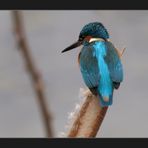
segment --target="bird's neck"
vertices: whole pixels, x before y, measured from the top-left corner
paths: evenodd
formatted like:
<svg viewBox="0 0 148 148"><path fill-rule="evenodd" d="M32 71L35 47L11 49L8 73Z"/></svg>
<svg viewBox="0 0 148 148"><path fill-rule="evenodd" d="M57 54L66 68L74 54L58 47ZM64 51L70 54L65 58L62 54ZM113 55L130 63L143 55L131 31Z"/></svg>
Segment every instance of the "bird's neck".
<svg viewBox="0 0 148 148"><path fill-rule="evenodd" d="M89 43L96 41L106 41L104 39L100 38L91 38L89 41Z"/></svg>
<svg viewBox="0 0 148 148"><path fill-rule="evenodd" d="M92 38L94 37L90 38L86 40L83 41L83 45L86 46L93 42L98 41L111 41L109 39L97 38Z"/></svg>
<svg viewBox="0 0 148 148"><path fill-rule="evenodd" d="M106 41L102 38L91 38L89 41L89 43L96 41ZM105 39L108 41L109 41L109 39Z"/></svg>

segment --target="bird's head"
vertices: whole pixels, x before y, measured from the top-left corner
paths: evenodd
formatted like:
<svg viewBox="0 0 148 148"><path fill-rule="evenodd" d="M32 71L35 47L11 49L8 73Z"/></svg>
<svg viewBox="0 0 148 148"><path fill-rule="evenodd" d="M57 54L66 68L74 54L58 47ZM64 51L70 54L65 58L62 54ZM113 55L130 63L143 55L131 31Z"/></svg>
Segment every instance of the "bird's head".
<svg viewBox="0 0 148 148"><path fill-rule="evenodd" d="M65 52L73 49L81 45L86 42L88 42L91 40L89 39L96 38L100 38L106 40L109 38L109 33L108 33L106 28L104 27L102 23L98 22L91 22L93 23L86 24L82 29L79 35L78 41L68 47L61 52Z"/></svg>

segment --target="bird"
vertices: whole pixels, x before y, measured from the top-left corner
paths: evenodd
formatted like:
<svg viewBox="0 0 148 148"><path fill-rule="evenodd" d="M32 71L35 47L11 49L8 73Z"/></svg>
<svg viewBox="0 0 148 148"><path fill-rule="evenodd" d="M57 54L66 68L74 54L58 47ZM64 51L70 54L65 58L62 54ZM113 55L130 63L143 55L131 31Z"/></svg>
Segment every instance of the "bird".
<svg viewBox="0 0 148 148"><path fill-rule="evenodd" d="M78 40L74 43L63 50L62 49L62 53L73 49L82 45L83 46L78 56L78 61L81 73L84 81L87 87L88 87L92 94L99 98L100 103L101 107L107 107L113 104L113 95L114 89L118 89L120 85L120 84L123 80L123 66L121 62L120 56L117 50L113 44L110 40L110 36L108 31L105 27L101 22L93 22L86 24L82 29L79 34Z"/></svg>

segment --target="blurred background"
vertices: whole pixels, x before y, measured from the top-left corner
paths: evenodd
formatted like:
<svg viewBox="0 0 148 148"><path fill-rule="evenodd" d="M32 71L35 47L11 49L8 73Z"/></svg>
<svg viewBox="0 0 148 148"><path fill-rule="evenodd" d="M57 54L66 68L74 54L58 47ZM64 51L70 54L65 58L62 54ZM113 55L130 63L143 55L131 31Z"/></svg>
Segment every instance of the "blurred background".
<svg viewBox="0 0 148 148"><path fill-rule="evenodd" d="M80 50L80 47L61 55L61 51L66 47L78 39L79 33L83 26L89 22L98 21L102 22L109 32L111 40L117 48L122 49L125 47L126 49L122 58L122 62L124 67L124 80L119 90L114 92L114 100L113 105L109 108L102 125L98 137L148 137L148 77L148 11L123 11L119 10L113 11L102 10L94 11L66 11L22 11L23 15L25 30L33 58L43 78L45 85L45 92L48 99L48 105L51 111L53 117L52 122L55 137L59 137L61 132L66 131L65 129L68 119L68 113L72 111L75 107L75 104L79 102L79 91L81 87L86 88L80 73L77 61L77 56ZM39 107L30 79L29 75L26 71L24 61L21 53L17 48L16 41L14 37L13 26L12 22L11 11L0 11L0 137L45 137L45 133Z"/></svg>

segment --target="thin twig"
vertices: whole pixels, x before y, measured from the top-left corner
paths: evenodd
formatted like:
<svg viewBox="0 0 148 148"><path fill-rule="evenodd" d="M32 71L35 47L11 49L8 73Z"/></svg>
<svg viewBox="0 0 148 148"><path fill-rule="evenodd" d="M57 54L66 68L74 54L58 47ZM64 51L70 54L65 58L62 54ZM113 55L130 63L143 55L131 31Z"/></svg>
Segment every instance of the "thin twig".
<svg viewBox="0 0 148 148"><path fill-rule="evenodd" d="M123 48L120 54L120 58L122 56L126 48Z"/></svg>
<svg viewBox="0 0 148 148"><path fill-rule="evenodd" d="M79 137L88 138L95 137L97 134L100 128L107 111L108 107L101 107L100 104L99 99L95 96L89 91L85 94L86 98L81 106L79 111L78 112L74 117L73 122L68 133L67 137L71 138L75 138ZM118 51L121 59L121 57L125 49L123 49L122 52Z"/></svg>
<svg viewBox="0 0 148 148"><path fill-rule="evenodd" d="M25 35L25 32L23 24L22 15L20 11L14 10L16 11L12 11L12 14L14 26L15 27L14 29L17 41L18 48L20 48L26 64L26 66L30 75L33 85L33 87L37 96L37 98L39 105L40 106L43 120L46 133L47 137L53 137L53 131L51 125L51 115L48 108L47 103L47 98L45 97L44 86L42 78L40 73L37 69L32 57L31 52L31 51L28 45L27 38Z"/></svg>

